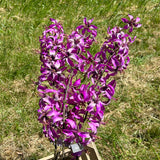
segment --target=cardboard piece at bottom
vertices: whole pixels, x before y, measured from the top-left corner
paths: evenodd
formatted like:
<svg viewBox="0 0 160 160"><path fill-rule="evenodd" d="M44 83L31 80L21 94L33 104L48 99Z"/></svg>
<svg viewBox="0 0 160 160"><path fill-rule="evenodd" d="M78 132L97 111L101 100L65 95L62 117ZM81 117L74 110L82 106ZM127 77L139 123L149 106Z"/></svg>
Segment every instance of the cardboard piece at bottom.
<svg viewBox="0 0 160 160"><path fill-rule="evenodd" d="M79 158L79 160L101 160L101 158L97 149L95 143L91 142L88 146L85 146L85 151L88 153L82 152L82 154Z"/></svg>
<svg viewBox="0 0 160 160"><path fill-rule="evenodd" d="M91 142L88 146L85 146L84 150L79 158L79 160L101 160L101 158L96 147L95 143ZM72 156L71 155L71 151L70 149L66 149L64 155L65 153L65 157L64 160L71 160ZM52 156L45 157L41 159L38 160L54 160L54 155L50 155ZM61 160L60 158L59 160Z"/></svg>

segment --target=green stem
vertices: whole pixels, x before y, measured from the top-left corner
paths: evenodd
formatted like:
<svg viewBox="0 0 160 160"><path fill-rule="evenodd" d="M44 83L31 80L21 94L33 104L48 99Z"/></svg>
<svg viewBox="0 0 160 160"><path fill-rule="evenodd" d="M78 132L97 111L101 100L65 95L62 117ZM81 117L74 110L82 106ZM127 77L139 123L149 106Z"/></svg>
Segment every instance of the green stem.
<svg viewBox="0 0 160 160"><path fill-rule="evenodd" d="M88 114L88 111L87 111L84 118L84 121L83 124L87 118Z"/></svg>
<svg viewBox="0 0 160 160"><path fill-rule="evenodd" d="M63 130L65 126L64 123L65 125L65 119L66 121L65 116L65 112L66 114L65 109L65 107L67 96L68 91L70 82L71 82L71 79L72 75L69 79L69 81L66 88L64 100L63 105ZM63 143L64 139L64 135L63 133L62 142L62 156L64 160L64 141Z"/></svg>
<svg viewBox="0 0 160 160"><path fill-rule="evenodd" d="M54 143L55 149L55 154L54 152L55 158L53 159L58 160L58 156L57 145L57 140L55 140L55 145Z"/></svg>

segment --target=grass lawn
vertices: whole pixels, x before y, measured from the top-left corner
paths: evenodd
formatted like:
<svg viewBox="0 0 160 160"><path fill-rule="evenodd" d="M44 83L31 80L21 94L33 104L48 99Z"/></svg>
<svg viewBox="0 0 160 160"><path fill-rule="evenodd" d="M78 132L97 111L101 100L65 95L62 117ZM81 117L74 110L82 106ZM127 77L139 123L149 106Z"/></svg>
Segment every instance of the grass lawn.
<svg viewBox="0 0 160 160"><path fill-rule="evenodd" d="M128 68L125 73L117 76L118 81L115 95L116 101L112 101L110 105L106 107L105 117L106 125L99 128L98 133L99 138L96 142L97 147L103 160L160 160L160 0L67 0L0 0L0 160L35 160L44 157L53 153L54 148L42 134L42 127L37 120L37 112L39 99L36 88L33 83L40 74L40 65L39 56L36 51L39 50L39 37L46 26L50 23L49 18L54 18L60 21L63 25L65 32L69 33L83 22L83 18L86 17L89 19L94 18L93 24L98 25L98 33L97 40L99 43L97 48L96 44L91 50L94 55L99 49L105 37L108 26L112 27L116 25L121 25L121 18L128 18L127 15L130 14L136 17L140 17L142 26L134 32L137 37L130 50L130 55L131 61Z"/></svg>

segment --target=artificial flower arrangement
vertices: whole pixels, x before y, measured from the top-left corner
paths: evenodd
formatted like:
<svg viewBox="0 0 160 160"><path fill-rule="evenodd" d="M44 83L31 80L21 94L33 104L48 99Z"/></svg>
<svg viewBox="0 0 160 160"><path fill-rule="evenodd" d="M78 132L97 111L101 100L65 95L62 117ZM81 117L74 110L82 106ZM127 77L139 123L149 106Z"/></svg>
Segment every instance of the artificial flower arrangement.
<svg viewBox="0 0 160 160"><path fill-rule="evenodd" d="M138 28L142 25L137 23L141 20L138 18L134 19L132 15L128 15L130 20L122 18L122 21L127 24L122 28L117 26L111 29L109 27L107 31L107 36L99 52L91 54L89 50L94 42L97 35L97 27L92 24L93 19L88 21L84 17L84 24L79 26L69 35L65 34L62 25L54 19L50 19L52 24L47 27L40 38L40 46L41 50L40 55L40 59L42 63L40 71L41 71L41 75L39 76L38 89L41 98L39 102L38 117L39 122L43 124L43 132L50 141L54 142L56 149L58 144L62 146L62 150L66 146L75 143L81 144L83 147L96 139L97 130L102 123L103 125L103 120L105 108L111 101L115 92L116 82L114 77L117 73L122 71L127 68L130 60L128 55L129 51L129 47L135 40L136 36L132 39L129 34L132 32L134 27ZM87 125L87 130L83 127ZM124 32L128 30L128 34Z"/></svg>

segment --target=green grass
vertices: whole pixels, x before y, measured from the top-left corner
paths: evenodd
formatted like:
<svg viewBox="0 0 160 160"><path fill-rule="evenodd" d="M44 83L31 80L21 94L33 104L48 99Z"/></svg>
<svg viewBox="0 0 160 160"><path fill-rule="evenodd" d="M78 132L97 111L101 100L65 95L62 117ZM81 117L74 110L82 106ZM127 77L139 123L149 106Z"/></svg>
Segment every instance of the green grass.
<svg viewBox="0 0 160 160"><path fill-rule="evenodd" d="M66 33L70 33L76 26L81 24L85 16L89 19L94 18L94 24L98 26L98 34L97 39L99 46L94 45L91 51L94 55L98 50L105 37L108 26L112 27L116 25L122 25L121 20L122 16L127 18L128 13L141 18L142 27L136 30L132 35L136 34L137 38L130 51L131 62L124 74L116 76L118 80L115 97L118 101L114 101L106 108L105 119L103 119L109 123L99 128L98 133L99 138L96 142L99 152L104 160L160 160L160 69L159 65L160 59L160 0L123 0L106 0L102 1L94 0L60 0L62 1L54 0L0 0L0 7L0 91L0 159L22 159L33 160L44 157L53 153L53 147L42 134L41 124L37 121L38 98L36 89L33 83L41 73L39 72L40 66L39 55L35 53L39 46L39 37L46 26L50 23L49 18L54 18L60 21L63 25Z"/></svg>

